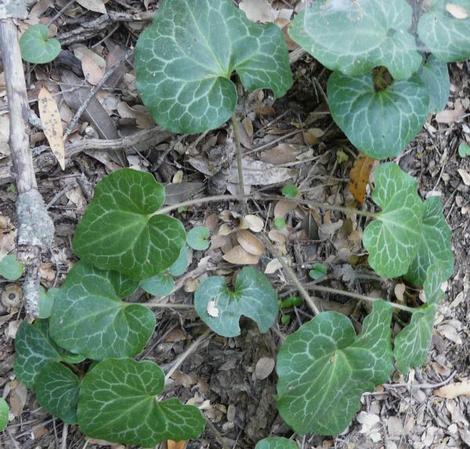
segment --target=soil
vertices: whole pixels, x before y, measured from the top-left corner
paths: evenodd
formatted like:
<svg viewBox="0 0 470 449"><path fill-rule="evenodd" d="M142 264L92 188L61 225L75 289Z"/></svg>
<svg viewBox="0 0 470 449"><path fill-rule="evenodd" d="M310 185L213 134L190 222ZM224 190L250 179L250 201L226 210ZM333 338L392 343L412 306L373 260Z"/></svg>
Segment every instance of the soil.
<svg viewBox="0 0 470 449"><path fill-rule="evenodd" d="M447 399L437 395L437 387L470 379L470 342L470 190L459 170L470 174L470 157L462 158L458 155L459 143L470 140L470 62L450 66L452 89L447 108L452 111L460 104L465 111L462 117L445 124L430 116L424 130L397 160L402 168L419 180L419 192L424 199L430 194L442 196L446 217L452 229L456 272L447 284L446 298L439 310L428 364L404 377L396 373L389 383L364 396L362 409L349 428L338 437L294 436L302 449L379 449L470 448L470 395ZM191 354L174 374L166 393L199 406L211 424L199 440L189 442L187 448L220 448L222 441L228 448L253 449L257 441L269 435L292 436L275 408L276 374L270 367L283 338L312 317L307 305L284 312L291 317L288 324L277 323L267 334L260 334L254 322L241 320L242 336L228 339L212 335ZM310 57L305 55L293 65L295 84L286 97L276 101L266 91L244 96L238 111L244 125L242 138L245 154L274 140L280 141L267 147L292 156L291 162L275 165L274 173L265 173L261 187L254 179L251 190L278 195L285 182L269 182L287 168L293 170L291 182L299 186L305 199L326 200L339 205L354 203L346 184L357 153L329 117L324 94L329 73ZM363 219L347 219L339 213L326 213L300 206L287 214L288 232L286 243L277 245L290 259L301 282L309 283L308 270L316 262L326 262L330 270L326 285L366 294L378 292L394 300L395 285L401 281L380 281L370 270L356 234L364 228ZM33 395L14 378L14 336L23 316L21 283L0 282L0 387L12 410L8 429L0 435L0 447L7 449L89 449L107 446L105 442L88 441L75 426L65 426L39 407ZM200 136L169 136L156 145L137 145L126 152L126 162L130 166L153 173L160 182L169 183L169 201L176 202L195 197L225 192L234 158L232 132L228 125ZM119 166L115 157L90 150L75 157L62 172L49 152L34 152L39 187L56 227L54 246L43 258L40 282L47 288L60 285L75 260L71 247L75 227L91 198L96 181ZM80 87L88 87L80 61L73 56L73 48L80 43L105 56L133 43L144 25L139 22L122 22L67 45L59 63L27 68L29 95L36 113L38 87L45 86L57 95L63 121L68 123L75 110L66 98L75 92L60 94L59 86L64 70L74 70ZM122 136L151 126L136 93L131 64L124 64L120 75L99 94L100 112L93 120L83 118L71 137L76 141L99 135L96 128L109 121ZM156 361L165 371L206 328L191 310L156 309L158 328L141 357ZM229 276L241 267L222 260L222 249L213 247L205 252L193 252L189 273L197 272L199 276L186 275L169 303L191 303L196 279L210 271ZM237 227L242 210L238 202L219 202L177 213L187 228L206 223L216 235L222 224ZM0 217L5 239L13 241L16 227L15 205L16 191L10 177L0 177ZM323 310L335 310L349 314L359 328L368 306L339 296L317 294L317 300ZM76 17L83 23L98 16L76 5L77 16L62 15L57 22L61 34L77 27ZM269 230L276 202L262 202L248 201L248 213L261 217ZM268 276L282 297L296 292L281 269ZM121 11L126 5L143 11L143 2L154 8L156 3L119 0L107 6ZM40 129L33 129L32 138L34 146L48 145ZM66 3L56 2L42 13L50 18ZM272 256L268 252L259 260L259 269L265 269ZM272 160L275 154L257 151L254 156ZM5 116L6 95L1 89L0 106ZM319 137L306 136L300 131L314 128ZM358 275L353 281L344 275L352 270ZM0 162L5 168L9 161L7 154ZM416 296L417 292L409 288L406 293ZM369 198L365 207L374 207Z"/></svg>

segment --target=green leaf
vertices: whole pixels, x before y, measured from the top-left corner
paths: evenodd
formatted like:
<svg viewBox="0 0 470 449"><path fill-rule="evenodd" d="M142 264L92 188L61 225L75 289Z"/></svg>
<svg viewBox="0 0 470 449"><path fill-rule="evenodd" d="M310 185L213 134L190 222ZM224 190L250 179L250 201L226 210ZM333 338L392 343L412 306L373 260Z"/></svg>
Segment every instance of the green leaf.
<svg viewBox="0 0 470 449"><path fill-rule="evenodd" d="M94 198L77 228L73 244L76 253L83 260L99 268L119 271L139 280L147 278L166 270L176 261L185 242L185 231L180 221L165 215L155 214L164 202L165 193L163 186L155 181L151 174L128 169L123 169L114 172L106 177L97 184Z"/></svg>
<svg viewBox="0 0 470 449"><path fill-rule="evenodd" d="M275 228L279 230L282 230L286 228L287 224L284 218L282 217L277 217L275 218L273 223Z"/></svg>
<svg viewBox="0 0 470 449"><path fill-rule="evenodd" d="M421 68L417 74L417 76L423 83L426 88L430 99L430 107L429 111L433 113L439 112L445 109L449 97L450 87L450 79L447 64L431 56Z"/></svg>
<svg viewBox="0 0 470 449"><path fill-rule="evenodd" d="M436 305L440 303L444 297L444 292L442 289L442 285L449 277L447 269L448 269L448 265L444 262L439 261L436 262L428 268L425 282L423 287L425 299L427 304Z"/></svg>
<svg viewBox="0 0 470 449"><path fill-rule="evenodd" d="M295 333L287 337L279 352L277 362L278 383L277 387L279 412L288 425L300 434L313 433L324 435L336 435L344 430L360 407L361 395L387 380L393 370L390 326L393 309L384 301L374 302L372 313L364 320L362 332L358 337L350 320L337 312L322 312L309 322L300 327Z"/></svg>
<svg viewBox="0 0 470 449"><path fill-rule="evenodd" d="M265 438L256 444L255 449L299 449L297 444L293 441L286 438L280 437L268 437L270 438Z"/></svg>
<svg viewBox="0 0 470 449"><path fill-rule="evenodd" d="M326 265L321 263L315 263L309 273L309 277L314 280L318 280L326 276L328 269Z"/></svg>
<svg viewBox="0 0 470 449"><path fill-rule="evenodd" d="M60 288L52 288L47 291L41 286L40 289L39 308L38 319L48 319L51 315L54 302L55 298L60 292Z"/></svg>
<svg viewBox="0 0 470 449"><path fill-rule="evenodd" d="M249 21L241 10L235 7L232 0L200 0L196 2L188 0L165 0L156 14L153 24L140 35L136 48L136 63L137 85L144 103L158 124L172 132L181 133L198 133L219 127L233 115L237 101L236 85L230 79L233 72L237 73L243 86L249 91L264 88L271 89L277 98L283 96L293 83L288 58L287 46L279 28L273 24L257 24Z"/></svg>
<svg viewBox="0 0 470 449"><path fill-rule="evenodd" d="M182 249L178 258L168 269L168 273L175 277L182 276L187 270L189 265L190 259L190 253L189 248L185 245Z"/></svg>
<svg viewBox="0 0 470 449"><path fill-rule="evenodd" d="M450 228L446 222L441 199L437 197L431 197L424 202L423 224L420 235L417 242L418 248L416 256L412 262L405 277L410 282L417 286L421 286L425 283L428 268L436 262L440 262L446 264L445 272L448 278L452 275L454 267L454 260L451 243L452 233Z"/></svg>
<svg viewBox="0 0 470 449"><path fill-rule="evenodd" d="M429 9L420 19L418 25L418 34L420 39L425 45L428 51L432 53L439 59L445 62L449 62L462 61L470 58L470 0L431 0ZM455 17L446 9L449 4L462 8L468 13L466 19L459 19Z"/></svg>
<svg viewBox="0 0 470 449"><path fill-rule="evenodd" d="M149 309L141 305L123 302L121 299L133 293L139 284L117 272L102 271L83 263L78 263L72 268L61 290L61 296L55 300L50 322L50 333L55 342L72 353L81 354L91 359L98 360L108 357L124 357L136 355L142 351L150 337L155 327L155 316Z"/></svg>
<svg viewBox="0 0 470 449"><path fill-rule="evenodd" d="M405 274L408 270L417 253L421 234L424 206L417 192L417 181L403 171L394 163L380 164L374 171L375 187L372 197L374 201L382 210L366 228L363 235L363 243L369 254L369 263L376 273L385 278L393 278Z"/></svg>
<svg viewBox="0 0 470 449"><path fill-rule="evenodd" d="M390 3L385 3L381 0L367 0L341 1L339 6L329 0L313 1L303 13L297 15L289 30L290 37L330 70L339 71L349 76L363 75L375 67L386 66L395 79L407 79L419 69L422 59L416 48L415 38L408 32L412 24L412 7L404 0L396 0Z"/></svg>
<svg viewBox="0 0 470 449"><path fill-rule="evenodd" d="M77 412L78 399L80 384L80 379L67 367L61 363L55 362L49 362L43 366L38 375L34 390L39 404L54 416L58 417L68 424L75 424L77 420L76 412Z"/></svg>
<svg viewBox="0 0 470 449"><path fill-rule="evenodd" d="M461 158L463 158L469 156L470 156L470 146L467 144L462 142L459 146L458 153Z"/></svg>
<svg viewBox="0 0 470 449"><path fill-rule="evenodd" d="M374 159L384 159L397 156L419 132L426 121L429 109L429 96L425 87L418 79L395 81L388 87L380 91L375 91L372 74L350 77L335 71L330 77L328 83L328 101L333 118L352 143L362 152Z"/></svg>
<svg viewBox="0 0 470 449"><path fill-rule="evenodd" d="M9 419L9 407L7 402L2 398L0 398L0 432L4 431L8 425Z"/></svg>
<svg viewBox="0 0 470 449"><path fill-rule="evenodd" d="M412 315L410 323L406 327L402 329L396 337L394 343L394 353L397 367L403 374L407 374L410 368L422 366L426 362L429 349L431 344L432 332L436 310L436 305L425 305L415 311Z"/></svg>
<svg viewBox="0 0 470 449"><path fill-rule="evenodd" d="M162 298L169 295L173 291L175 287L175 283L173 277L168 274L160 274L144 280L140 283L140 287L148 293L158 298Z"/></svg>
<svg viewBox="0 0 470 449"><path fill-rule="evenodd" d="M41 369L50 361L61 361L62 357L58 349L49 338L47 321L43 320L37 320L34 324L30 324L24 321L19 325L15 340L15 346L16 356L14 369L17 377L23 384L30 388L34 386L38 375Z"/></svg>
<svg viewBox="0 0 470 449"><path fill-rule="evenodd" d="M125 444L147 447L155 447L158 442L169 439L178 441L198 437L204 429L205 421L200 411L194 406L183 405L180 401L173 399L159 401L155 398L162 393L164 386L164 374L157 364L149 361L136 362L130 359L107 359L94 366L84 377L80 391L78 410L78 421L82 431L90 437Z"/></svg>
<svg viewBox="0 0 470 449"><path fill-rule="evenodd" d="M23 274L24 268L23 264L18 261L14 255L9 255L1 256L0 254L0 275L9 281L15 281L19 279Z"/></svg>
<svg viewBox="0 0 470 449"><path fill-rule="evenodd" d="M299 191L298 187L294 184L288 184L284 186L283 187L281 191L283 196L290 199L295 198L299 195Z"/></svg>
<svg viewBox="0 0 470 449"><path fill-rule="evenodd" d="M242 315L256 321L261 332L265 333L274 324L278 311L277 294L264 274L252 267L245 267L238 274L234 283L234 291L230 290L223 277L209 277L196 289L194 300L196 311L201 319L215 332L226 337L234 337L240 335L239 321Z"/></svg>
<svg viewBox="0 0 470 449"><path fill-rule="evenodd" d="M61 43L56 39L49 38L49 32L48 27L42 24L37 24L29 27L22 35L19 42L22 58L26 61L35 64L43 64L53 61L59 54L61 50Z"/></svg>
<svg viewBox="0 0 470 449"><path fill-rule="evenodd" d="M191 229L187 234L187 243L192 249L197 250L203 251L208 249L210 244L209 239L210 232L208 228L204 226L196 226Z"/></svg>

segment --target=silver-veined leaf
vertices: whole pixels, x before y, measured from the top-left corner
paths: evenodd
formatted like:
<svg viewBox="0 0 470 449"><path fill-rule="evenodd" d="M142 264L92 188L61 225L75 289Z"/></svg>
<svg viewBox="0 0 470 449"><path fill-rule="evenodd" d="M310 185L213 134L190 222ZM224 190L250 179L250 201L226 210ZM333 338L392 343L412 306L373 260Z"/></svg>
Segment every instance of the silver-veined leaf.
<svg viewBox="0 0 470 449"><path fill-rule="evenodd" d="M298 445L293 441L283 437L268 437L260 441L256 444L255 449L298 449Z"/></svg>
<svg viewBox="0 0 470 449"><path fill-rule="evenodd" d="M90 370L83 379L79 397L78 420L81 430L90 437L123 444L136 445L143 447L155 447L160 441L172 439L176 441L199 437L204 429L205 421L201 413L196 407L184 405L176 399L160 401L156 397L162 393L164 386L164 373L155 363L148 361L135 361L131 359L107 359L99 363Z"/></svg>
<svg viewBox="0 0 470 449"><path fill-rule="evenodd" d="M391 278L401 276L407 272L417 253L421 235L423 211L424 206L417 192L417 181L402 170L397 164L391 163L380 164L374 171L375 186L372 196L373 200L382 210L366 228L363 235L363 243L369 254L369 264L381 277Z"/></svg>
<svg viewBox="0 0 470 449"><path fill-rule="evenodd" d="M165 194L163 186L155 181L151 174L123 168L107 176L97 184L94 197L78 226L73 243L74 250L81 259L101 269L118 271L138 280L148 278L169 268L177 259L185 242L185 230L180 221L168 216L157 213L164 201Z"/></svg>
<svg viewBox="0 0 470 449"><path fill-rule="evenodd" d="M445 109L449 97L450 87L450 81L447 63L443 62L432 56L422 66L417 74L417 76L424 84L429 95L430 101L430 112L434 113L439 112Z"/></svg>
<svg viewBox="0 0 470 449"><path fill-rule="evenodd" d="M279 352L277 361L278 385L278 408L281 415L288 425L300 434L313 433L324 435L337 435L346 428L360 407L360 398L364 392L373 390L376 385L386 381L393 370L390 326L392 314L392 306L381 300L374 303L372 313L364 320L362 332L358 337L350 320L343 315L335 312L323 312L301 327L293 334L287 337Z"/></svg>
<svg viewBox="0 0 470 449"><path fill-rule="evenodd" d="M218 127L232 116L237 102L237 90L230 78L233 72L237 73L244 87L249 91L264 88L271 89L277 97L283 96L293 83L288 58L287 46L279 28L273 24L257 24L249 21L243 12L236 7L232 0L165 0L156 14L153 24L140 35L136 48L136 62L137 86L144 102L158 124L172 132L197 133Z"/></svg>
<svg viewBox="0 0 470 449"><path fill-rule="evenodd" d="M77 263L69 273L61 290L61 294L56 297L50 321L50 334L57 344L73 353L81 354L91 359L98 360L108 357L124 357L136 355L142 351L154 330L155 324L155 316L149 309L144 306L121 301L136 290L138 283L117 272L102 271L83 263Z"/></svg>
<svg viewBox="0 0 470 449"><path fill-rule="evenodd" d="M234 283L233 291L228 287L223 277L209 277L200 285L195 293L194 301L196 311L200 317L214 332L226 337L232 337L240 335L239 321L242 315L253 319L258 325L261 332L266 332L274 324L278 311L277 294L264 274L252 267L245 267L238 274Z"/></svg>
<svg viewBox="0 0 470 449"><path fill-rule="evenodd" d="M331 113L335 121L351 142L362 152L374 159L384 159L398 156L402 151L420 131L426 121L429 110L429 95L423 84L418 80L413 78L408 80L396 81L383 90L376 91L374 87L373 76L369 74L351 77L335 71L330 77L328 83L328 101Z"/></svg>

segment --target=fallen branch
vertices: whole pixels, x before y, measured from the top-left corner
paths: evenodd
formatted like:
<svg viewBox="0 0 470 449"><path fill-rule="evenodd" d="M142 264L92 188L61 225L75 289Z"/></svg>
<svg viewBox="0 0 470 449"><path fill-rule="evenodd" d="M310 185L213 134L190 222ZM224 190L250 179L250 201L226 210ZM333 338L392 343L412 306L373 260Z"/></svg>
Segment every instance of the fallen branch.
<svg viewBox="0 0 470 449"><path fill-rule="evenodd" d="M17 239L18 249L18 257L23 263L25 267L25 274L23 286L27 314L34 318L38 315L39 291L41 252L51 246L54 234L54 225L46 210L42 197L38 190L29 143L28 124L29 110L24 73L17 35L17 29L11 17L0 21L0 44L2 55L10 116L10 144L11 156L18 194L17 203L18 233Z"/></svg>

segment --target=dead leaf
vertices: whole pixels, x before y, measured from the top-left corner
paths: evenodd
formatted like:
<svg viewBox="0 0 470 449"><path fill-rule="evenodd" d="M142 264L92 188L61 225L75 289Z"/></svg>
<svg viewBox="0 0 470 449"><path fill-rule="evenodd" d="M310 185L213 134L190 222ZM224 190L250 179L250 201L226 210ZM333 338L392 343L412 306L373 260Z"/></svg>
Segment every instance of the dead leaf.
<svg viewBox="0 0 470 449"><path fill-rule="evenodd" d="M275 366L275 362L273 358L267 357L261 357L256 364L255 369L255 375L257 379L262 380L266 379L273 371Z"/></svg>
<svg viewBox="0 0 470 449"><path fill-rule="evenodd" d="M403 303L404 301L404 294L406 290L406 285L403 283L399 283L395 285L394 291L395 295L399 302Z"/></svg>
<svg viewBox="0 0 470 449"><path fill-rule="evenodd" d="M23 412L26 403L28 392L26 387L22 384L14 380L15 385L12 389L10 395L10 408L11 412L14 417L19 417Z"/></svg>
<svg viewBox="0 0 470 449"><path fill-rule="evenodd" d="M459 396L465 395L466 396L470 396L470 380L467 379L462 382L453 383L440 388L434 391L434 393L436 396L448 399L453 399Z"/></svg>
<svg viewBox="0 0 470 449"><path fill-rule="evenodd" d="M244 11L249 20L256 22L266 23L269 22L274 22L277 16L274 10L266 0L241 0L239 7L242 11Z"/></svg>
<svg viewBox="0 0 470 449"><path fill-rule="evenodd" d="M463 169L458 169L458 173L459 173L463 181L463 182L466 186L470 186L470 173Z"/></svg>
<svg viewBox="0 0 470 449"><path fill-rule="evenodd" d="M281 200L276 203L276 204L274 208L274 217L277 218L283 218L290 212L296 209L297 205L297 203L293 201L285 200Z"/></svg>
<svg viewBox="0 0 470 449"><path fill-rule="evenodd" d="M44 129L44 133L49 143L50 147L62 170L65 170L65 152L62 121L56 101L49 91L45 88L42 88L38 95L38 102L39 114Z"/></svg>
<svg viewBox="0 0 470 449"><path fill-rule="evenodd" d="M247 216L241 218L240 220L240 224L239 228L242 229L250 229L251 231L256 233L261 232L264 227L264 222L260 217L253 215L245 215Z"/></svg>
<svg viewBox="0 0 470 449"><path fill-rule="evenodd" d="M278 258L274 258L276 259L271 260L266 266L264 273L267 274L273 274L282 268L282 265Z"/></svg>
<svg viewBox="0 0 470 449"><path fill-rule="evenodd" d="M225 254L224 253L223 259L228 262L237 265L255 265L259 262L259 257L249 253L243 249L240 245L237 245Z"/></svg>
<svg viewBox="0 0 470 449"><path fill-rule="evenodd" d="M280 165L296 161L298 156L301 154L301 149L297 146L292 144L282 143L277 146L271 149L265 151L260 154L260 159L265 162L270 163L276 165Z"/></svg>
<svg viewBox="0 0 470 449"><path fill-rule="evenodd" d="M370 174L376 162L376 161L372 159L365 155L361 154L355 161L352 168L350 172L350 180L348 186L349 190L357 201L361 204L363 204L365 200L366 192L367 185L369 181Z"/></svg>
<svg viewBox="0 0 470 449"><path fill-rule="evenodd" d="M455 103L455 106L453 110L448 109L440 112L436 115L436 122L444 124L451 124L457 121L464 115L466 111L461 102L458 99Z"/></svg>
<svg viewBox="0 0 470 449"><path fill-rule="evenodd" d="M244 182L246 186L257 185L261 186L282 183L286 181L295 178L297 171L292 169L281 167L258 160L248 158L244 158L242 162L243 170ZM227 180L229 183L238 184L238 172L235 160L230 167Z"/></svg>
<svg viewBox="0 0 470 449"><path fill-rule="evenodd" d="M86 79L90 84L94 85L98 84L103 77L105 73L106 69L106 63L104 59L96 53L82 45L74 50L74 55L81 61L82 69Z"/></svg>
<svg viewBox="0 0 470 449"><path fill-rule="evenodd" d="M256 256L260 256L264 254L265 248L262 242L257 238L248 230L240 230L237 234L237 240L241 247L246 251L251 254Z"/></svg>
<svg viewBox="0 0 470 449"><path fill-rule="evenodd" d="M319 143L319 139L324 135L324 131L322 129L318 128L311 128L304 132L303 135L304 140L307 145L315 145Z"/></svg>
<svg viewBox="0 0 470 449"><path fill-rule="evenodd" d="M469 13L468 12L463 6L451 3L447 3L446 6L446 11L450 14L455 18L460 20L464 20L468 18L469 17Z"/></svg>
<svg viewBox="0 0 470 449"><path fill-rule="evenodd" d="M168 440L167 443L167 449L185 449L187 445L187 441L178 441Z"/></svg>
<svg viewBox="0 0 470 449"><path fill-rule="evenodd" d="M107 11L103 0L76 0L78 4L79 4L86 9L103 14L107 14Z"/></svg>

